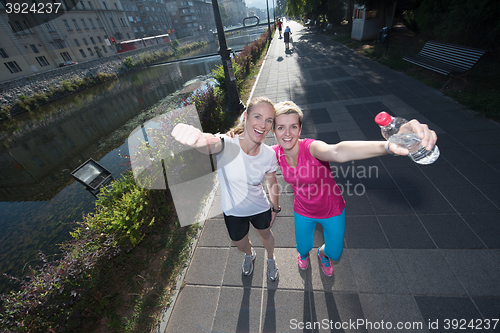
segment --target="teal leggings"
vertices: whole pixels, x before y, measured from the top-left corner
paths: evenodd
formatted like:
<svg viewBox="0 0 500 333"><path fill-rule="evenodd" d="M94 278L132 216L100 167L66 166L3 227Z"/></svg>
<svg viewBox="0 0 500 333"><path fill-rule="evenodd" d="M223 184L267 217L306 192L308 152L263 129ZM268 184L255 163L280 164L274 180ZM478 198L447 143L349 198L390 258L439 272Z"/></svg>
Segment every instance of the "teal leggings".
<svg viewBox="0 0 500 333"><path fill-rule="evenodd" d="M307 256L313 247L313 239L315 228L317 223L321 224L323 228L325 245L324 250L326 256L335 261L339 260L343 251L343 247L345 230L345 209L340 215L324 219L316 219L302 216L294 212L295 222L295 228L296 246L297 250L303 257Z"/></svg>

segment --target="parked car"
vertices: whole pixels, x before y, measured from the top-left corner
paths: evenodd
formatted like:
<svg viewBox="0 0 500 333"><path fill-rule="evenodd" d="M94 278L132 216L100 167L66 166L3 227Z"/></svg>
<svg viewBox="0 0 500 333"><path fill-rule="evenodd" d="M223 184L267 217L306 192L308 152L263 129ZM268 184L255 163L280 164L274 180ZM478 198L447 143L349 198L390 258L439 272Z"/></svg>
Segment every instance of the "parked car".
<svg viewBox="0 0 500 333"><path fill-rule="evenodd" d="M61 63L60 62L59 67L64 67L78 64L77 62L71 61L67 61L65 62Z"/></svg>

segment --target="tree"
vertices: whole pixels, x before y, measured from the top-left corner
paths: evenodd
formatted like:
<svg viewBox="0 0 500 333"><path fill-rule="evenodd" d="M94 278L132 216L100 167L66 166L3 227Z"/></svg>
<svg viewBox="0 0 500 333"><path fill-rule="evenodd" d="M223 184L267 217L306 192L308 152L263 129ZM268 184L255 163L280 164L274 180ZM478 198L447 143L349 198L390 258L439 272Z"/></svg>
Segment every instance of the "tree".
<svg viewBox="0 0 500 333"><path fill-rule="evenodd" d="M379 19L379 28L382 28L386 26L387 11L392 9L394 5L395 5L397 0L359 0L358 3L360 4L364 4L367 8L372 9L376 9L377 11L377 15ZM392 15L392 11L390 11L391 16ZM438 2L440 1L435 1Z"/></svg>
<svg viewBox="0 0 500 333"><path fill-rule="evenodd" d="M305 17L313 19L317 19L321 17L325 22L328 17L328 22L339 25L341 20L344 16L344 11L345 1L341 0L287 0L286 14L290 16L296 16Z"/></svg>
<svg viewBox="0 0 500 333"><path fill-rule="evenodd" d="M496 43L500 38L500 20L498 20L498 13L500 13L500 2L496 0L442 0L438 1L428 0L423 0L421 4L415 11L415 18L423 37L427 39L436 39L442 41L468 46L489 49L497 47Z"/></svg>

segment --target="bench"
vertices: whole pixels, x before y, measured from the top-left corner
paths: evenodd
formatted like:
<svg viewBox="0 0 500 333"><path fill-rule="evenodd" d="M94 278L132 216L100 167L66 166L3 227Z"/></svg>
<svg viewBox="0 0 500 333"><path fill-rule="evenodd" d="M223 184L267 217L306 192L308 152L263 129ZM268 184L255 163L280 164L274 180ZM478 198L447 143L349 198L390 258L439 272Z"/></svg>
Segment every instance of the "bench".
<svg viewBox="0 0 500 333"><path fill-rule="evenodd" d="M468 72L487 51L485 50L467 47L448 43L433 41L428 41L417 55L404 57L403 60L407 61L414 64L438 73L449 76L448 80L441 89L442 90L451 80L459 78L463 79L466 85L466 76Z"/></svg>

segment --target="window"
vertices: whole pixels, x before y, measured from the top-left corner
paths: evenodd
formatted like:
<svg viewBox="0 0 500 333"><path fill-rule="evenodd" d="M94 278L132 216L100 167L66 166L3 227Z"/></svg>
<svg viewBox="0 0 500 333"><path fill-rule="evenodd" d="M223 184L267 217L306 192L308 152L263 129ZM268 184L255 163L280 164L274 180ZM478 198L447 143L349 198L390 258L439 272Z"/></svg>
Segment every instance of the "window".
<svg viewBox="0 0 500 333"><path fill-rule="evenodd" d="M141 32L144 32L145 30L143 26L141 26L140 29Z"/></svg>
<svg viewBox="0 0 500 333"><path fill-rule="evenodd" d="M5 49L1 49L0 47L0 56L3 58L8 58L8 56L4 50Z"/></svg>
<svg viewBox="0 0 500 333"><path fill-rule="evenodd" d="M69 32L70 31L72 30L68 23L66 19L63 19L63 22Z"/></svg>
<svg viewBox="0 0 500 333"><path fill-rule="evenodd" d="M32 44L30 46L33 52L35 53L39 53L38 48L37 50L36 45Z"/></svg>
<svg viewBox="0 0 500 333"><path fill-rule="evenodd" d="M99 35L97 38L98 38L99 43L103 43L102 39Z"/></svg>
<svg viewBox="0 0 500 333"><path fill-rule="evenodd" d="M75 19L72 19L72 21L74 25L76 30L81 30L77 23Z"/></svg>
<svg viewBox="0 0 500 333"><path fill-rule="evenodd" d="M104 2L102 2L103 6L103 8L107 10L108 9L106 3Z"/></svg>
<svg viewBox="0 0 500 333"><path fill-rule="evenodd" d="M65 47L63 43L59 40L55 40L54 42L58 50L59 49L63 49Z"/></svg>
<svg viewBox="0 0 500 333"><path fill-rule="evenodd" d="M44 56L39 56L41 57L36 57L36 59L42 68L43 67L48 66L50 65Z"/></svg>
<svg viewBox="0 0 500 333"><path fill-rule="evenodd" d="M64 60L65 61L71 61L72 59L68 52L64 52L60 53L62 57Z"/></svg>
<svg viewBox="0 0 500 333"><path fill-rule="evenodd" d="M31 29L26 21L23 21L24 25L26 29L24 30L27 31L29 33L33 33Z"/></svg>
<svg viewBox="0 0 500 333"><path fill-rule="evenodd" d="M133 27L133 30L136 34L138 31L137 27Z"/></svg>
<svg viewBox="0 0 500 333"><path fill-rule="evenodd" d="M105 53L109 53L108 52L105 46L102 47L102 48Z"/></svg>
<svg viewBox="0 0 500 333"><path fill-rule="evenodd" d="M83 50L84 49L79 49L80 53L81 53L82 57L86 58L87 57Z"/></svg>
<svg viewBox="0 0 500 333"><path fill-rule="evenodd" d="M80 46L80 44L78 40L76 39L74 39L74 42L76 46Z"/></svg>
<svg viewBox="0 0 500 333"><path fill-rule="evenodd" d="M17 29L17 33L18 32L22 34L25 34L25 32L20 22L19 21L15 21L14 23Z"/></svg>
<svg viewBox="0 0 500 333"><path fill-rule="evenodd" d="M86 39L87 38L82 38L82 40L84 44L84 45L88 45L88 43Z"/></svg>
<svg viewBox="0 0 500 333"><path fill-rule="evenodd" d="M113 27L116 27L116 23L115 25L113 18L109 18L111 23Z"/></svg>
<svg viewBox="0 0 500 333"><path fill-rule="evenodd" d="M89 52L90 56L93 56L93 53L91 48L87 48L88 52Z"/></svg>
<svg viewBox="0 0 500 333"><path fill-rule="evenodd" d="M147 7L145 7L146 11L149 11L149 7L145 6Z"/></svg>
<svg viewBox="0 0 500 333"><path fill-rule="evenodd" d="M94 38L92 37L90 37L90 41L91 39L92 44L96 44Z"/></svg>
<svg viewBox="0 0 500 333"><path fill-rule="evenodd" d="M11 73L16 73L22 71L20 67L19 67L15 61L11 62L9 62L5 63L6 67L8 68Z"/></svg>
<svg viewBox="0 0 500 333"><path fill-rule="evenodd" d="M87 30L89 29L84 20L85 19L81 19L82 24L84 29Z"/></svg>
<svg viewBox="0 0 500 333"><path fill-rule="evenodd" d="M134 22L134 20L132 16L129 16L128 19L130 22Z"/></svg>
<svg viewBox="0 0 500 333"><path fill-rule="evenodd" d="M90 26L91 24L92 29L96 29L96 28L92 20L92 19L89 18Z"/></svg>
<svg viewBox="0 0 500 333"><path fill-rule="evenodd" d="M124 27L126 27L127 26L124 19L123 18L119 18L121 26Z"/></svg>
<svg viewBox="0 0 500 333"><path fill-rule="evenodd" d="M114 3L115 9L118 10L119 10L118 5L117 7L117 3Z"/></svg>
<svg viewBox="0 0 500 333"><path fill-rule="evenodd" d="M47 20L44 20L44 23L46 27L49 32L54 32L54 31L50 24Z"/></svg>
<svg viewBox="0 0 500 333"><path fill-rule="evenodd" d="M88 2L90 9L94 10L92 9L94 9L92 5L91 1L88 1Z"/></svg>
<svg viewBox="0 0 500 333"><path fill-rule="evenodd" d="M99 28L103 29L103 26L99 18L96 18L97 23L98 21Z"/></svg>

